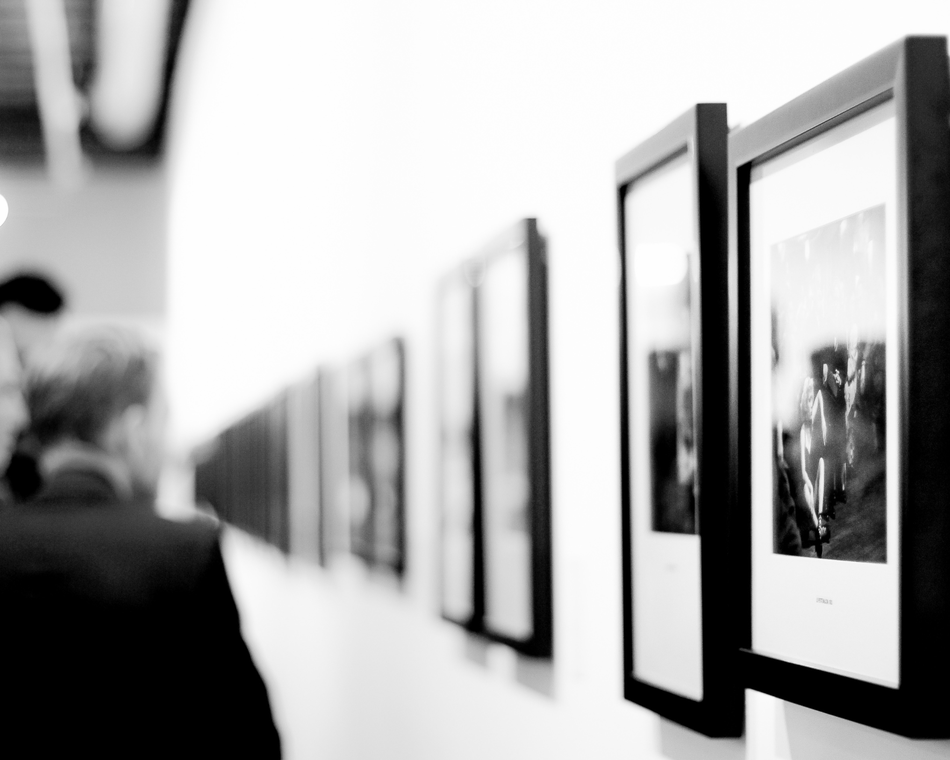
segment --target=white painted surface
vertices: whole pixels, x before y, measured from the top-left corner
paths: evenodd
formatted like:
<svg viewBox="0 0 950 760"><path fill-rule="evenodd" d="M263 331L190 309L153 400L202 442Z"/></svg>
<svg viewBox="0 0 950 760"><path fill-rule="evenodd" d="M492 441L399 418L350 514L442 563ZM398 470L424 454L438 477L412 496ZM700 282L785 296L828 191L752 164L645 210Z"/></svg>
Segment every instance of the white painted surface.
<svg viewBox="0 0 950 760"><path fill-rule="evenodd" d="M905 2L881 15L864 3L807 1L769 13L761 3L485 2L475 5L416 0L396 4L373 0L328 5L276 0L266 8L249 0L196 1L183 52L173 130L169 280L172 386L179 440L199 440L320 363L350 358L395 331L408 338L408 575L401 591L343 558L326 571L285 559L239 535L228 539L227 557L249 639L271 688L289 759L686 758L950 757L950 744L907 741L756 695L750 702L748 735L744 741L711 742L622 700L619 471L618 278L613 170L614 160L699 100L730 102L730 123L747 123L908 32L950 33L943 2ZM438 617L434 287L439 276L514 220L536 214L550 240L555 656L552 668L530 667L502 647L476 645Z"/></svg>

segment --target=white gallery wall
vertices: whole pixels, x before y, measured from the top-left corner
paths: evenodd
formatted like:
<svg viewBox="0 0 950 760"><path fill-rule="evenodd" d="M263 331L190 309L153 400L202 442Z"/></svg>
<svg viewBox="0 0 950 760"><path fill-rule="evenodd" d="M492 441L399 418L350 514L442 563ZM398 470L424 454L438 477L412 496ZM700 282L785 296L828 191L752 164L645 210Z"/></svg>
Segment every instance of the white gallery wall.
<svg viewBox="0 0 950 760"><path fill-rule="evenodd" d="M141 161L122 165L87 165L83 180L72 187L53 184L44 166L8 163L0 167L0 186L9 205L10 215L0 228L0 279L22 271L39 271L55 279L66 295L69 318L76 321L109 319L141 324L159 336L166 308L167 178L162 164Z"/></svg>
<svg viewBox="0 0 950 760"><path fill-rule="evenodd" d="M289 758L687 758L950 757L950 742L912 742L750 693L746 739L709 741L622 700L619 466L618 275L613 167L615 159L698 101L726 101L731 124L746 124L906 33L950 34L950 11L943 0L902 3L883 12L860 2L479 2L357 0L343 4L282 0L194 0L182 52L172 115L169 175L168 345L176 443L180 448L199 442L320 364L344 362L393 334L406 337L408 357L408 571L402 588L344 559L325 571L230 532L225 545L248 639L265 674ZM516 219L535 215L549 242L555 650L552 666L521 660L502 647L484 645L438 618L435 483L435 283L442 274Z"/></svg>

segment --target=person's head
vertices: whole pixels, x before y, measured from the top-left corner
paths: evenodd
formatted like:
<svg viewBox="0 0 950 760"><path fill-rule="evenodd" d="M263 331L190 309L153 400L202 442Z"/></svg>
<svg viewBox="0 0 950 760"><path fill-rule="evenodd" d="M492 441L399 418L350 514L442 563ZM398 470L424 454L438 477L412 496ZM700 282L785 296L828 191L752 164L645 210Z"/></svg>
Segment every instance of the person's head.
<svg viewBox="0 0 950 760"><path fill-rule="evenodd" d="M166 406L159 380L158 354L131 330L115 327L93 327L61 334L43 351L37 354L28 369L25 386L33 433L44 450L62 443L80 443L95 447L126 467L136 494L155 495L163 459Z"/></svg>
<svg viewBox="0 0 950 760"><path fill-rule="evenodd" d="M22 362L50 342L59 324L59 319L65 308L64 296L57 286L47 277L36 273L21 273L0 282L0 314L9 322Z"/></svg>
<svg viewBox="0 0 950 760"><path fill-rule="evenodd" d="M10 326L4 319L0 317L0 475L6 470L15 447L18 435L27 422L27 412L22 391L21 367Z"/></svg>

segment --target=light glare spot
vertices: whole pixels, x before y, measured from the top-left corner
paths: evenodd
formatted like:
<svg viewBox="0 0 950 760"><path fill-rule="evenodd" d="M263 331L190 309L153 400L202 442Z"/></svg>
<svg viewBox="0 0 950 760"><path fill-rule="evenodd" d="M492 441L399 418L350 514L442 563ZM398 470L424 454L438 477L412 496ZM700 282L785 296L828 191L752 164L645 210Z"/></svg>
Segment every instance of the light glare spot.
<svg viewBox="0 0 950 760"><path fill-rule="evenodd" d="M688 270L687 252L678 246L667 243L647 243L637 246L635 256L635 273L638 284L642 287L670 287L678 284L686 277Z"/></svg>

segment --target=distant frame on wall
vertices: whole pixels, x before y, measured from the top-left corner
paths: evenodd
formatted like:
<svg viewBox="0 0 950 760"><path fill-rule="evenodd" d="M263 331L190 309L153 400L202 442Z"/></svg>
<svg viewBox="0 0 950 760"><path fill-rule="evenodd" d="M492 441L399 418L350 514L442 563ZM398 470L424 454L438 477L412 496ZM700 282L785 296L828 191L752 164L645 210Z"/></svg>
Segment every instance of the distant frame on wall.
<svg viewBox="0 0 950 760"><path fill-rule="evenodd" d="M947 686L950 676L950 518L945 471L950 457L950 309L946 308L950 284L950 76L945 37L907 37L856 64L729 137L730 265L734 329L730 346L733 464L745 568L752 583L742 587L744 621L739 659L745 686L840 717L914 738L949 738Z"/></svg>
<svg viewBox="0 0 950 760"><path fill-rule="evenodd" d="M286 412L288 485L287 490L289 529L289 549L291 554L313 560L321 565L325 565L323 526L323 505L321 500L320 459L320 422L318 392L318 379L315 373L287 388Z"/></svg>
<svg viewBox="0 0 950 760"><path fill-rule="evenodd" d="M289 472L288 412L288 390L283 390L262 410L265 429L266 483L266 519L267 523L266 540L285 554L290 554Z"/></svg>
<svg viewBox="0 0 950 760"><path fill-rule="evenodd" d="M519 221L484 247L477 257L476 313L478 441L484 588L484 607L480 632L526 655L541 658L551 657L553 645L549 409L548 391L547 288L546 245L534 218Z"/></svg>
<svg viewBox="0 0 950 760"><path fill-rule="evenodd" d="M350 551L374 568L388 570L401 577L405 569L406 555L405 474L406 470L405 435L406 362L404 340L392 337L350 363L347 371L348 441L348 506Z"/></svg>
<svg viewBox="0 0 950 760"><path fill-rule="evenodd" d="M436 297L438 386L438 416L439 456L438 469L440 589L440 610L442 618L475 632L481 628L484 612L484 586L481 475L478 410L477 338L476 334L477 312L476 285L480 266L477 261L469 261L457 267L440 281Z"/></svg>
<svg viewBox="0 0 950 760"><path fill-rule="evenodd" d="M336 556L350 551L349 505L347 496L349 473L348 457L349 451L349 413L346 396L345 370L331 365L323 365L318 368L316 384L317 402L317 414L319 419L317 448L320 514L320 553L326 565Z"/></svg>
<svg viewBox="0 0 950 760"><path fill-rule="evenodd" d="M725 104L698 104L616 161L616 173L621 273L620 304L621 458L624 667L624 697L671 720L712 737L739 737L743 732L744 696L735 668L736 624L733 512L729 495L728 422L728 334L726 192L727 119Z"/></svg>
<svg viewBox="0 0 950 760"><path fill-rule="evenodd" d="M383 342L371 351L368 357L370 372L370 405L372 414L371 449L370 456L372 479L373 546L372 551L373 563L376 567L389 569L400 577L404 573L406 560L406 447L405 420L406 392L406 347L403 338L396 337Z"/></svg>

